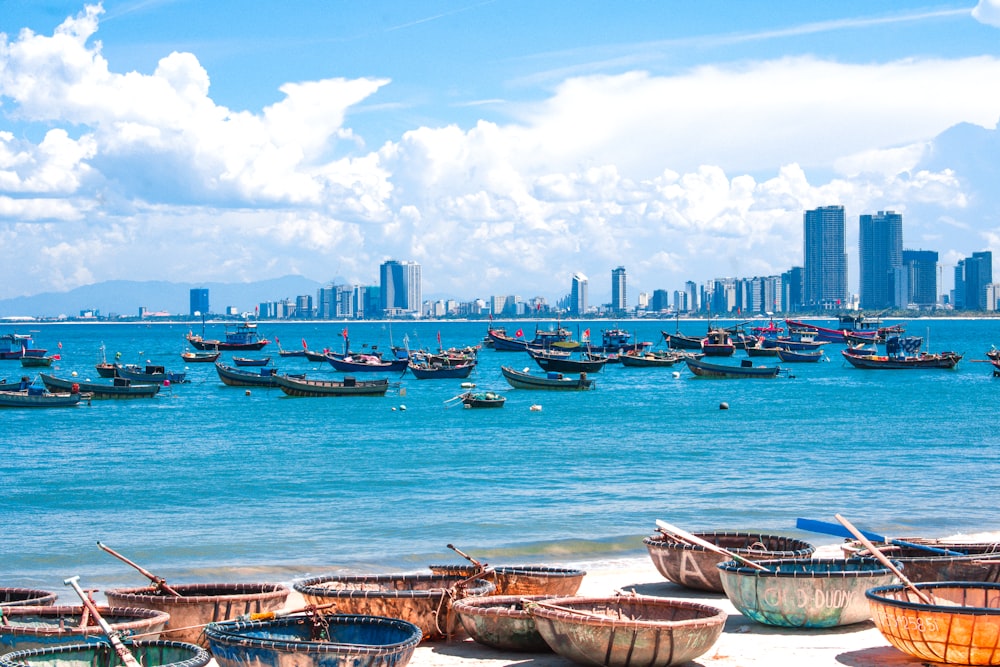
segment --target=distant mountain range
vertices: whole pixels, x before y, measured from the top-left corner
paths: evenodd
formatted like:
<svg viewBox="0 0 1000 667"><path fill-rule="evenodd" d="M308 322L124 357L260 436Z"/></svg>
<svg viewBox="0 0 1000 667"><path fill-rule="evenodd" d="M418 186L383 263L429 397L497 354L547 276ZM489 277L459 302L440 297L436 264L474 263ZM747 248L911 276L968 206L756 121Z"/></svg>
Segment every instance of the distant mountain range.
<svg viewBox="0 0 1000 667"><path fill-rule="evenodd" d="M223 314L230 305L242 312L252 312L259 303L287 299L294 300L299 295L310 295L315 300L318 289L324 284L301 276L286 276L281 278L245 283L179 283L163 281L138 281L116 280L79 287L66 292L50 293L0 300L0 317L34 317L45 318L62 316L75 317L88 310L98 311L101 316L118 315L128 317L138 316L141 307L150 312L164 312L173 315L188 315L190 311L190 289L208 288L210 309L213 314Z"/></svg>

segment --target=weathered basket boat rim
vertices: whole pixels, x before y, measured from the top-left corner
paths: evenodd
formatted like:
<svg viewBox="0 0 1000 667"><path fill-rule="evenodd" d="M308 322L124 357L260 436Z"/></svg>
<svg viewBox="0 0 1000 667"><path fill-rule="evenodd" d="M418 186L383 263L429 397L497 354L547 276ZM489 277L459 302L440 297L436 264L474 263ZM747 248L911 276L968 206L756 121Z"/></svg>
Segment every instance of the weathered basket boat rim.
<svg viewBox="0 0 1000 667"><path fill-rule="evenodd" d="M54 602L59 596L55 593L47 590L17 587L0 587L0 608L9 608L23 606L47 606L47 603ZM3 601L4 596L5 598L15 597L16 599Z"/></svg>
<svg viewBox="0 0 1000 667"><path fill-rule="evenodd" d="M386 575L326 575L303 580L292 585L295 590L305 595L351 598L379 597L388 598L429 598L443 595L453 590L454 586L404 590L335 588L323 584L350 583L377 584L401 581L409 581L422 583L439 581L457 584L467 580L467 577L449 575L431 574L388 574ZM495 589L494 583L478 578L464 584L463 588L472 596Z"/></svg>
<svg viewBox="0 0 1000 667"><path fill-rule="evenodd" d="M701 627L708 623L718 622L724 623L729 614L723 609L687 600L640 595L593 597L585 597L577 596L553 598L545 601L549 606L534 604L528 605L531 614L545 618L572 622L579 625L618 628L672 628ZM657 619L618 619L610 616L598 615L586 615L555 608L562 607L587 611L595 605L603 605L627 604L631 602L661 607L681 608L705 614L696 618L679 620Z"/></svg>
<svg viewBox="0 0 1000 667"><path fill-rule="evenodd" d="M206 584L171 584L171 588L178 592L181 596L173 596L149 587L113 589L106 591L107 595L129 600L154 600L171 604L204 604L221 600L264 599L286 596L291 592L286 585L273 583L230 583L218 584L208 583ZM233 591L224 593L205 593L205 591L221 591L219 590Z"/></svg>
<svg viewBox="0 0 1000 667"><path fill-rule="evenodd" d="M781 535L742 531L692 531L695 535L703 538L746 537L753 537L783 540L793 544L801 545L800 549L776 551L765 549L738 548L727 547L727 550L741 555L766 555L771 559L787 559L807 556L815 551L815 546L800 539ZM659 537L654 535L645 537L643 541L647 546L672 550L686 550L707 552L708 550L701 546L675 541L666 536Z"/></svg>
<svg viewBox="0 0 1000 667"><path fill-rule="evenodd" d="M100 648L114 654L114 649L109 642L103 641L98 642L58 645L44 648L26 649L7 653L0 657L2 661L8 664L14 663L27 666L31 664L23 660L35 656L47 656L83 652L92 652ZM171 667L201 667L210 661L211 657L207 650L191 643L162 640L134 641L129 639L122 640L127 647L132 646L140 647L149 646L156 648L175 648L188 650L193 653L192 657L179 661L168 663Z"/></svg>
<svg viewBox="0 0 1000 667"><path fill-rule="evenodd" d="M903 583L885 586L875 587L866 591L865 595L870 600L886 606L908 609L958 614L1000 616L1000 608L964 606L938 605L894 599L884 595L888 593L894 593L903 591L907 588ZM934 589L952 588L1000 590L1000 583L951 581L941 582L914 582L914 586L919 590L933 593Z"/></svg>
<svg viewBox="0 0 1000 667"><path fill-rule="evenodd" d="M480 596L464 598L453 602L453 612L473 616L511 618L524 618L530 615L526 608L516 608L517 605L524 602L549 601L556 599L566 599L562 596L552 595L505 595L501 596Z"/></svg>
<svg viewBox="0 0 1000 667"><path fill-rule="evenodd" d="M719 569L726 572L755 576L761 578L798 578L802 579L819 578L876 578L892 572L875 558L851 558L847 559L831 558L804 558L802 559L779 559L755 560L754 562L769 569L767 572L731 560L716 564ZM842 569L831 569L812 571L792 571L779 569L787 565L805 566L812 565L826 566L831 565L844 565ZM847 569L847 565L874 566L867 569ZM893 565L903 570L901 563L894 561Z"/></svg>
<svg viewBox="0 0 1000 667"><path fill-rule="evenodd" d="M11 621L17 620L22 616L45 616L58 617L66 615L83 615L84 606L61 605L63 606L22 606L6 608L3 613L3 619L0 623L0 634L24 635L50 635L73 634L88 630L95 634L101 634L101 627L94 625L87 626L69 625L54 626L44 623L11 625ZM165 611L134 607L118 607L98 605L98 609L102 615L114 629L120 632L142 629L161 623L166 624L171 616ZM134 620L118 621L115 617L133 617Z"/></svg>
<svg viewBox="0 0 1000 667"><path fill-rule="evenodd" d="M307 620L307 616L303 614L289 616L281 619L261 621L228 621L209 624L205 629L206 636L210 639L220 640L224 638L227 644L248 648L262 648L292 652L329 653L342 653L349 652L353 654L378 655L396 653L419 644L422 637L420 628L405 620L379 616L371 616L351 614L336 614L324 615L324 622L343 625L352 624L385 625L395 626L410 633L410 637L404 641L387 644L364 644L286 639L268 639L246 636L244 632L292 625Z"/></svg>
<svg viewBox="0 0 1000 667"><path fill-rule="evenodd" d="M482 572L487 576L493 571L502 574L531 575L542 575L553 578L586 576L586 571L577 569L548 566L516 565L514 566L488 566ZM432 570L442 572L476 572L476 566L469 564L433 564L428 566Z"/></svg>

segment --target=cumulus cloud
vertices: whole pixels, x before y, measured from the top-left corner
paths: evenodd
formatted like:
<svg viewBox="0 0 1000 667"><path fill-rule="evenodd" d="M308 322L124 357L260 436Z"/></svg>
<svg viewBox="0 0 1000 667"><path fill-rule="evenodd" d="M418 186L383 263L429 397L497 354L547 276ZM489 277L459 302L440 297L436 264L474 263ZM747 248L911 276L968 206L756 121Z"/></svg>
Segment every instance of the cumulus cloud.
<svg viewBox="0 0 1000 667"><path fill-rule="evenodd" d="M1000 0L979 0L978 4L972 11L972 16L981 23L995 27L1000 27Z"/></svg>

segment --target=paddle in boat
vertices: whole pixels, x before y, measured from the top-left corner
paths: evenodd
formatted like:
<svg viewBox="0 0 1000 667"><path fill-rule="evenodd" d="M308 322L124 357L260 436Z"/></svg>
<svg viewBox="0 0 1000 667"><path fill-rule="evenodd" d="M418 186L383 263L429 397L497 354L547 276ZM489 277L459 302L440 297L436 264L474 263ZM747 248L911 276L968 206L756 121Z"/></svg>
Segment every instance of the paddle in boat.
<svg viewBox="0 0 1000 667"><path fill-rule="evenodd" d="M286 375L278 375L277 380L279 388L288 396L299 397L361 396L382 396L386 394L389 384L387 379L358 381L354 377L348 376L344 377L343 381L323 380L304 378L296 378Z"/></svg>
<svg viewBox="0 0 1000 667"><path fill-rule="evenodd" d="M510 385L515 388L526 389L559 390L587 390L593 388L595 381L589 378L586 373L580 373L578 377L569 377L557 372L551 372L543 376L533 375L525 369L524 373L505 366L501 366L501 372Z"/></svg>
<svg viewBox="0 0 1000 667"><path fill-rule="evenodd" d="M779 366L754 366L751 360L747 359L742 360L739 366L708 362L703 359L690 358L685 360L688 367L694 375L699 377L725 379L762 378L775 378L781 370Z"/></svg>
<svg viewBox="0 0 1000 667"><path fill-rule="evenodd" d="M46 387L49 391L64 392L72 392L75 388L78 392L89 393L95 399L118 399L141 398L152 398L161 390L161 383L133 383L129 378L112 378L111 384L98 382L80 381L73 379L63 379L40 372L39 376Z"/></svg>

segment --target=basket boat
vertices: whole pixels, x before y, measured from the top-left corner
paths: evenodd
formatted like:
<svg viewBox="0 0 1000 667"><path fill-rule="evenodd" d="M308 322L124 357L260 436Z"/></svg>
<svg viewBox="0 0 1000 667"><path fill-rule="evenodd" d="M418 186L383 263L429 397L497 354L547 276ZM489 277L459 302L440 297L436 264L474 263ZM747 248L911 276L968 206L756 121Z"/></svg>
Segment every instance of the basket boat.
<svg viewBox="0 0 1000 667"><path fill-rule="evenodd" d="M389 574L383 575L320 576L295 583L294 589L302 594L307 604L318 606L335 602L337 613L380 616L405 620L420 628L423 638L427 640L445 639L456 634L460 627L457 617L452 612L452 601L466 597L489 595L496 589L493 583L480 579L468 581L462 576Z"/></svg>
<svg viewBox="0 0 1000 667"><path fill-rule="evenodd" d="M720 636L727 615L723 610L696 602L639 596L583 597L557 598L527 605L539 632L555 653L578 663L611 667L664 667L688 662L707 652Z"/></svg>
<svg viewBox="0 0 1000 667"><path fill-rule="evenodd" d="M0 623L0 650L9 651L39 648L68 644L77 644L106 641L103 631L82 605L75 606L13 607L4 609ZM157 633L163 630L170 618L166 612L139 608L127 608L100 606L98 610L106 622L116 631L123 634L149 634L149 639L158 639Z"/></svg>
<svg viewBox="0 0 1000 667"><path fill-rule="evenodd" d="M331 615L296 615L272 620L248 622L232 621L209 625L205 630L212 655L220 667L282 667L289 664L298 667L403 667L408 663L422 636L420 629L411 623L398 619L368 616Z"/></svg>
<svg viewBox="0 0 1000 667"><path fill-rule="evenodd" d="M489 568L480 574L481 578L494 583L495 587L494 595L503 596L524 596L551 595L563 597L576 594L586 574L584 570L528 565L500 566ZM466 577L471 577L482 571L472 565L430 565L430 570L435 573Z"/></svg>
<svg viewBox="0 0 1000 667"><path fill-rule="evenodd" d="M265 583L208 583L204 584L170 585L180 596L174 596L159 590L149 588L117 589L105 591L105 596L110 606L135 607L164 611L170 614L170 619L162 636L172 640L194 643L206 647L202 626L208 623L235 619L240 615L273 611L283 608L290 591L285 585Z"/></svg>
<svg viewBox="0 0 1000 667"><path fill-rule="evenodd" d="M730 560L718 566L725 592L738 611L754 621L768 625L784 627L824 628L851 624L867 621L872 616L864 593L870 588L896 583L896 576L876 559L853 558L849 559L798 559L759 561L771 571L765 572Z"/></svg>
<svg viewBox="0 0 1000 667"><path fill-rule="evenodd" d="M725 593L717 565L729 559L703 547L678 542L664 535L646 537L643 541L656 568L666 579L689 588L720 593ZM808 558L816 550L813 545L798 539L782 536L748 532L713 531L695 533L696 536L748 559L755 560L775 560Z"/></svg>
<svg viewBox="0 0 1000 667"><path fill-rule="evenodd" d="M918 659L940 663L970 665L1000 665L1000 584L976 582L926 582L914 584L917 589L929 595L941 604L924 604L908 587L897 585L873 588L866 593L876 627L894 647Z"/></svg>
<svg viewBox="0 0 1000 667"><path fill-rule="evenodd" d="M57 594L46 590L14 587L0 587L0 608L6 609L10 607L23 606L49 606L54 604L58 596Z"/></svg>
<svg viewBox="0 0 1000 667"><path fill-rule="evenodd" d="M911 544L919 544L940 549L964 552L964 555L954 555L936 554L917 547L898 545L879 545L879 549L888 557L903 564L904 572L909 580L916 582L958 581L1000 583L1000 543L971 543L943 542L918 538L902 540ZM843 550L846 555L856 555L865 553L862 545L854 540L844 543Z"/></svg>
<svg viewBox="0 0 1000 667"><path fill-rule="evenodd" d="M492 596L465 598L454 603L453 608L466 632L477 642L497 649L521 652L548 652L552 650L538 631L533 617L525 607L525 603L541 600L550 600L558 596L544 595L495 595Z"/></svg>
<svg viewBox="0 0 1000 667"><path fill-rule="evenodd" d="M102 643L74 644L16 651L0 656L0 667L120 667L121 662L110 643ZM211 661L211 655L202 647L188 643L158 640L144 641L123 640L125 645L129 650L144 667L204 667Z"/></svg>

